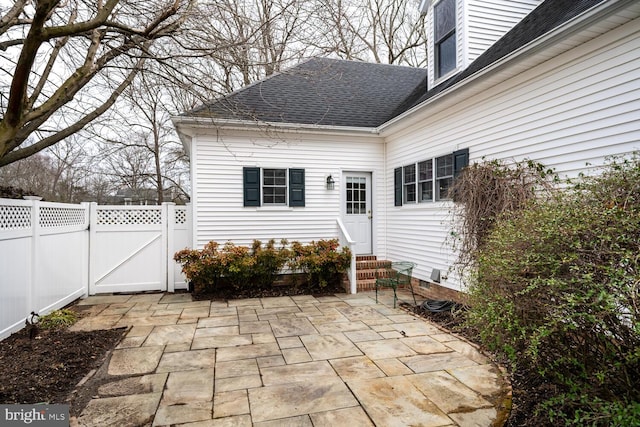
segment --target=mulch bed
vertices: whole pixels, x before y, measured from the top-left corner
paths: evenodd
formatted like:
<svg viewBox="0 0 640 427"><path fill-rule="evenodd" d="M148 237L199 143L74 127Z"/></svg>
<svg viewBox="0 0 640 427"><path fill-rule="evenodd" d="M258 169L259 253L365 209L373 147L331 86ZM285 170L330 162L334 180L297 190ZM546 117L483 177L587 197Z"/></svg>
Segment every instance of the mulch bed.
<svg viewBox="0 0 640 427"><path fill-rule="evenodd" d="M228 286L220 286L216 288L201 292L193 293L194 300L223 300L270 297L305 295L324 296L345 293L344 287L335 284L324 287L311 288L307 286L278 285L269 287L245 287L238 289Z"/></svg>
<svg viewBox="0 0 640 427"><path fill-rule="evenodd" d="M64 329L54 330L41 330L32 340L26 328L1 341L0 342L0 404L69 403L70 394L78 383L93 369L97 369L102 363L108 351L114 348L123 336L126 328L85 332L70 332Z"/></svg>

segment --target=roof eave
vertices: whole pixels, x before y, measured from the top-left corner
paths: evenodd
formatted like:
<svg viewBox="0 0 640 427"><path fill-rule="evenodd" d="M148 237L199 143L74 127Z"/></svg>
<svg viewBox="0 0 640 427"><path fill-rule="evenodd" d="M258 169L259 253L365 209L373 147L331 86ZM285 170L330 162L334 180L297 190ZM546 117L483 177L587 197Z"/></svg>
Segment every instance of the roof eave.
<svg viewBox="0 0 640 427"><path fill-rule="evenodd" d="M183 116L173 116L171 119L178 132L185 135L194 136L197 129L211 129L212 126L231 130L241 130L250 131L274 129L278 128L278 131L286 131L302 133L356 134L367 135L378 135L378 129L374 127L341 126L297 123L272 122L253 120L224 119L203 117Z"/></svg>

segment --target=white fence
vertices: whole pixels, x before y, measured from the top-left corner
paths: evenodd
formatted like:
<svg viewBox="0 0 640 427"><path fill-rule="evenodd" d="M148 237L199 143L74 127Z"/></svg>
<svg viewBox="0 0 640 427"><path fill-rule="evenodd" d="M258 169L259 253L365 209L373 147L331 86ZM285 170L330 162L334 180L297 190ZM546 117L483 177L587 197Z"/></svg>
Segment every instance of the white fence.
<svg viewBox="0 0 640 427"><path fill-rule="evenodd" d="M32 311L42 314L57 309L86 294L142 291L146 290L171 291L187 287L177 264L172 259L174 252L191 245L190 228L191 215L188 207L166 203L161 206L99 206L94 203L77 205L20 200L0 199L0 339L21 328L27 315Z"/></svg>

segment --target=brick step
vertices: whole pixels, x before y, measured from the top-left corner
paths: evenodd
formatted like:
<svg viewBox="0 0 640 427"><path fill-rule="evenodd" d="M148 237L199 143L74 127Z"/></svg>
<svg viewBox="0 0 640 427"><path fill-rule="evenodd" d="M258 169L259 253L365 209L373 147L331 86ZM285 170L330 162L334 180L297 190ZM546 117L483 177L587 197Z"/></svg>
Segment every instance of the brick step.
<svg viewBox="0 0 640 427"><path fill-rule="evenodd" d="M376 280L374 279L358 279L357 282L357 291L359 292L375 290L375 284Z"/></svg>
<svg viewBox="0 0 640 427"><path fill-rule="evenodd" d="M384 268L377 269L356 269L356 279L375 279L381 277L388 277L389 275L388 271Z"/></svg>
<svg viewBox="0 0 640 427"><path fill-rule="evenodd" d="M356 271L373 269L374 270L388 267L391 263L390 261L382 260L364 260L360 261L356 261Z"/></svg>
<svg viewBox="0 0 640 427"><path fill-rule="evenodd" d="M377 258L377 256L375 255L357 255L356 257L356 261L375 261Z"/></svg>

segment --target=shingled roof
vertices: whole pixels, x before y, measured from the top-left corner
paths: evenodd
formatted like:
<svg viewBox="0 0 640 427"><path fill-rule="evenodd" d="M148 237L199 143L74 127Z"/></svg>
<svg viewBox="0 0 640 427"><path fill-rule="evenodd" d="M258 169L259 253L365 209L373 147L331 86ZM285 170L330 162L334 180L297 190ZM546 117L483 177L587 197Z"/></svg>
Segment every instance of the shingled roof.
<svg viewBox="0 0 640 427"><path fill-rule="evenodd" d="M507 33L480 56L467 68L439 85L427 91L426 69L321 58L310 59L289 70L274 75L186 113L183 115L256 121L353 127L377 127L472 75L606 0L545 0Z"/></svg>
<svg viewBox="0 0 640 427"><path fill-rule="evenodd" d="M270 122L293 123L356 127L375 127L392 118L392 114L419 86L424 94L426 84L426 69L321 58L313 58L291 69L269 77L185 114L189 116L202 116L227 119L256 120Z"/></svg>

